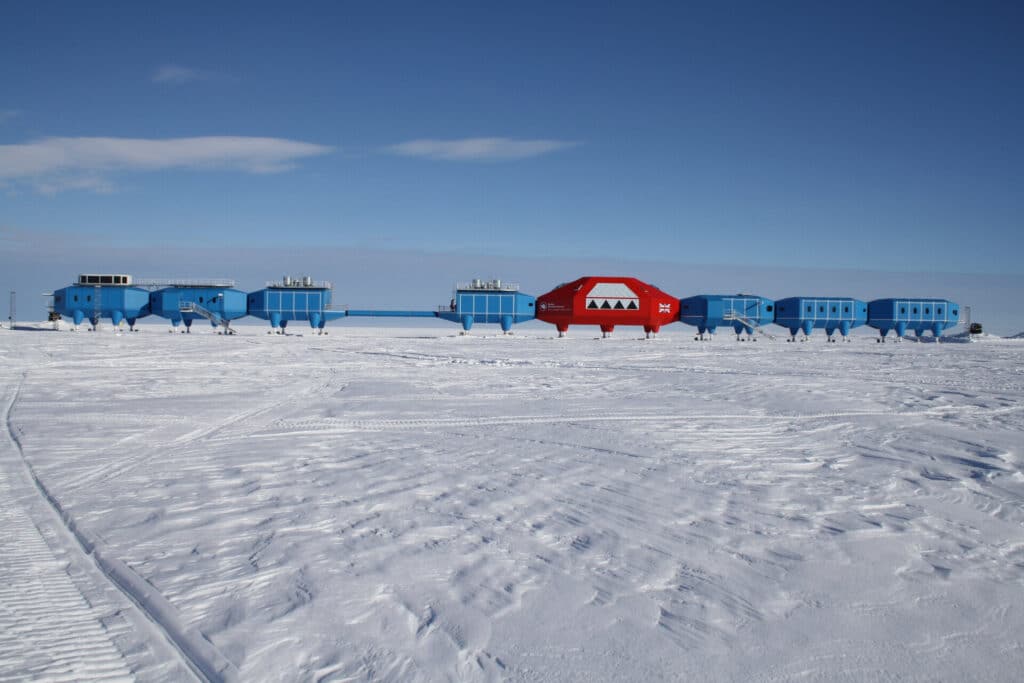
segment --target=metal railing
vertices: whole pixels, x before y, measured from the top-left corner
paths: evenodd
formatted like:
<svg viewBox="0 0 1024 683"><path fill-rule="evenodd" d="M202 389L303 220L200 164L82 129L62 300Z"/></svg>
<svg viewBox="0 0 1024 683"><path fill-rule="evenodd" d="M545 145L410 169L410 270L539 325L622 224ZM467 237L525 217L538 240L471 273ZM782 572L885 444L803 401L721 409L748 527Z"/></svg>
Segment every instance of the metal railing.
<svg viewBox="0 0 1024 683"><path fill-rule="evenodd" d="M182 313L190 313L198 315L206 319L216 325L220 325L223 329L223 334L234 334L230 327L230 320L223 317L218 313L211 311L196 303L191 301L179 301L179 311Z"/></svg>
<svg viewBox="0 0 1024 683"><path fill-rule="evenodd" d="M218 288L234 288L237 282L232 279L217 278L205 279L171 279L147 278L145 279L135 279L131 286L137 286L146 288L169 287L180 287L197 288L201 287Z"/></svg>

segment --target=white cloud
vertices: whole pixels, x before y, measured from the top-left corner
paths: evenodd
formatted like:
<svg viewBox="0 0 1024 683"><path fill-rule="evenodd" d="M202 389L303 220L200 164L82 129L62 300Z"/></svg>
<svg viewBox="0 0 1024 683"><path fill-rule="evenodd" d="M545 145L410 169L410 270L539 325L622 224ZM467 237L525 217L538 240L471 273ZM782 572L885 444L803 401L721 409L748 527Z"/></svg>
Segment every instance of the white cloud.
<svg viewBox="0 0 1024 683"><path fill-rule="evenodd" d="M516 160L534 157L577 145L573 142L554 140L520 140L498 137L490 138L469 138L452 140L418 139L386 147L385 151L392 154L438 160L461 161L493 161Z"/></svg>
<svg viewBox="0 0 1024 683"><path fill-rule="evenodd" d="M121 171L153 171L167 169L223 169L254 173L272 173L291 170L299 159L333 152L333 147L278 138L219 136L161 139L104 138L96 137L62 138L47 138L23 144L0 145L0 180L7 179L29 183L38 191L51 194L66 189L85 189L100 192L111 192L114 185L97 174L104 172Z"/></svg>
<svg viewBox="0 0 1024 683"><path fill-rule="evenodd" d="M177 85L199 80L208 80L212 75L210 72L171 64L161 65L152 75L151 80L155 83L165 83Z"/></svg>
<svg viewBox="0 0 1024 683"><path fill-rule="evenodd" d="M64 191L73 190L89 191L99 194L112 194L115 190L115 186L110 180L97 176L73 177L64 178L56 177L32 182L32 187L40 194L52 196Z"/></svg>

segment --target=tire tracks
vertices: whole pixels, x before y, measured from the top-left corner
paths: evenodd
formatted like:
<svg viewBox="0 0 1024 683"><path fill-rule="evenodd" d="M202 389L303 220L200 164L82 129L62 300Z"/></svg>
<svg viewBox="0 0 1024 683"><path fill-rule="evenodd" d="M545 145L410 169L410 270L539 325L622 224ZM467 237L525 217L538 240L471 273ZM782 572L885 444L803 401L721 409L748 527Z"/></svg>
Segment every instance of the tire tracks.
<svg viewBox="0 0 1024 683"><path fill-rule="evenodd" d="M288 397L254 409L240 412L212 425L194 430L168 442L160 448L150 451L128 460L116 460L107 465L68 482L66 490L71 491L106 479L120 477L164 455L166 448L181 449L212 437L234 426L243 424L293 403L298 399L294 394ZM310 389L305 393L312 396L325 392L335 385L333 381L336 371L331 367L329 376L319 385Z"/></svg>
<svg viewBox="0 0 1024 683"><path fill-rule="evenodd" d="M249 434L246 438L271 438L289 436L341 433L440 428L504 426L552 424L601 423L658 423L676 425L689 423L733 421L797 422L836 419L853 419L869 417L891 417L896 418L941 416L951 412L963 412L964 408L938 406L920 410L897 413L884 410L854 411L835 411L816 413L771 413L756 415L742 413L705 415L698 414L682 415L675 413L604 415L585 414L579 415L523 415L390 419L362 419L314 418L295 421L279 420L274 424L281 429L276 431ZM985 413L1009 412L1024 409L1023 407L1014 406L1000 409L984 409Z"/></svg>
<svg viewBox="0 0 1024 683"><path fill-rule="evenodd" d="M86 599L71 582L64 563L55 556L32 519L13 504L15 497L6 474L0 470L0 497L10 505L0 508L5 531L4 540L12 546L5 554L0 569L16 575L3 583L0 619L13 619L20 628L6 628L0 641L8 651L6 634L15 633L13 645L30 649L22 666L32 667L41 660L55 668L53 672L25 670L44 677L73 667L75 679L131 680L132 676L122 654L112 642ZM91 580L107 582L137 608L180 661L199 680L215 683L228 683L237 680L237 670L200 631L185 627L172 606L147 582L122 561L107 555L104 548L85 530L78 527L73 518L38 477L25 457L21 438L12 420L13 410L20 397L28 373L22 373L19 383L4 407L3 418L10 455L3 459L13 466L19 461L26 477L59 523L55 524L62 549L83 555ZM26 570L30 571L28 601L20 599L19 582ZM68 629L71 640L51 638L53 631L62 634ZM54 651L42 649L48 643Z"/></svg>

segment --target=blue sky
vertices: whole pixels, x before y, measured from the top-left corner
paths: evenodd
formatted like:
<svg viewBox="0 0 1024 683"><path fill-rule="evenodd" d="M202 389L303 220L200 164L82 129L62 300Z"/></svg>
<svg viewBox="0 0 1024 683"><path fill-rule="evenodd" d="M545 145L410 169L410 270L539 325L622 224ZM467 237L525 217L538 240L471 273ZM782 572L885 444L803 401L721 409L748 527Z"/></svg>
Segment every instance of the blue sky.
<svg viewBox="0 0 1024 683"><path fill-rule="evenodd" d="M1024 86L1024 10L1019 3L862 2L858 3L299 3L67 3L6 1L0 26L0 267L10 288L28 250L106 253L72 270L119 269L118 250L187 248L184 269L223 264L214 275L231 275L233 246L261 248L268 277L319 249L428 252L462 266L447 281L474 276L473 265L494 258L637 263L656 261L685 267L870 269L893 272L976 273L1020 282L1024 229ZM316 275L344 282L345 263Z"/></svg>

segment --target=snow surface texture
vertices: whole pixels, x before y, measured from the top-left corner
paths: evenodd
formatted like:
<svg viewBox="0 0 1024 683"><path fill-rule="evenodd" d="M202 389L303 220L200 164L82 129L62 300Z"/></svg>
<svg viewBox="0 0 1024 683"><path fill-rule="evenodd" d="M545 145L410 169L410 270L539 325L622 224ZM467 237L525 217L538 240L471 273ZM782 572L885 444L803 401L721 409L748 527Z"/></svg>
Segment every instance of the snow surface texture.
<svg viewBox="0 0 1024 683"><path fill-rule="evenodd" d="M608 681L635 680L1018 680L1024 661L1024 342L992 340L974 344L877 344L866 334L846 344L732 341L694 342L687 327L646 342L628 329L600 342L584 327L559 340L547 328L504 338L487 329L456 337L451 328L381 329L334 327L330 336L267 336L264 328L242 328L236 337L168 334L158 325L119 335L108 326L97 333L0 331L0 383L6 428L0 447L0 678L181 680Z"/></svg>

